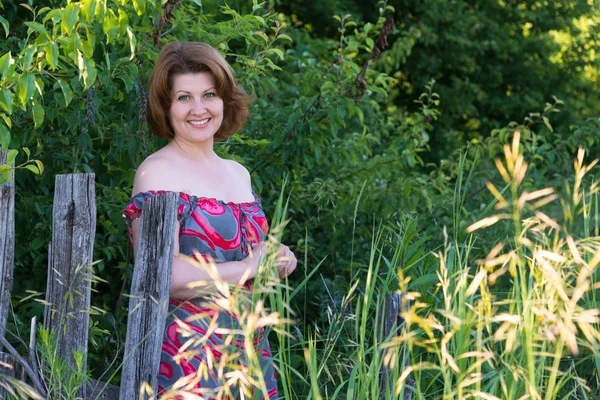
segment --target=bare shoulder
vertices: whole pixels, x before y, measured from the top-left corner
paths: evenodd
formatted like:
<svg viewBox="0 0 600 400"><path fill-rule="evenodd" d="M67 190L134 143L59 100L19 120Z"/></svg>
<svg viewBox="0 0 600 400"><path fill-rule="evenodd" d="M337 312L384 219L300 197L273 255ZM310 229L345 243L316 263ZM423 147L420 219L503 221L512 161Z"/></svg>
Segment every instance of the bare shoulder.
<svg viewBox="0 0 600 400"><path fill-rule="evenodd" d="M238 177L245 182L246 182L250 183L251 179L249 171L243 165L236 161L232 160L224 160L230 171Z"/></svg>
<svg viewBox="0 0 600 400"><path fill-rule="evenodd" d="M136 171L133 192L134 195L141 192L145 192L151 190L158 190L160 189L169 190L170 179L168 178L173 176L174 168L172 161L159 151L151 155L140 164Z"/></svg>
<svg viewBox="0 0 600 400"><path fill-rule="evenodd" d="M160 152L156 152L147 157L140 165L136 171L146 171L159 170L169 165L170 163L169 158L165 155Z"/></svg>

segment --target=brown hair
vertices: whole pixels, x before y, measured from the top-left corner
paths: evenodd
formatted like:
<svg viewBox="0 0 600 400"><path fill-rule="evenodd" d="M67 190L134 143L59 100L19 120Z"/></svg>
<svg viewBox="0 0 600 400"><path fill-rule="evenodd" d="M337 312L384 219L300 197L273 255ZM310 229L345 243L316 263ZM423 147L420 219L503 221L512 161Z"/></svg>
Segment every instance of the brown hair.
<svg viewBox="0 0 600 400"><path fill-rule="evenodd" d="M246 95L245 91L237 85L233 70L221 54L214 48L204 43L196 42L172 42L162 48L149 81L147 121L153 133L157 136L167 138L174 138L174 131L167 117L171 104L171 93L174 76L180 74L210 72L215 79L217 95L223 100L224 108L223 122L215 135L215 141L222 141L234 134L243 127L249 116L248 106L252 101L252 97Z"/></svg>

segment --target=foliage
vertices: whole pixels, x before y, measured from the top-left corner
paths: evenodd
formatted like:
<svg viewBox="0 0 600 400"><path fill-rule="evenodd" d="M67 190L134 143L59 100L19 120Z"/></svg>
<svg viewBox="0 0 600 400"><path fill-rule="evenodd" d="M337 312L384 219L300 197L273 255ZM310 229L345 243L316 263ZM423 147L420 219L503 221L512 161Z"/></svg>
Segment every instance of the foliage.
<svg viewBox="0 0 600 400"><path fill-rule="evenodd" d="M453 99L443 103L442 112L446 118L434 128L431 142L436 160L445 159L454 148L487 137L492 130L531 112L554 96L568 100L568 105L560 115L560 136L565 140L570 134L569 125L588 117L595 116L600 100L596 89L599 70L593 54L597 54L599 43L588 39L598 34L600 20L591 2L570 1L552 2L540 7L540 2L473 2L461 1L452 3L438 0L418 1L393 1L400 15L400 23L419 32L419 38L407 57L398 59L393 53L406 54L404 49L391 49L393 63L379 64L383 71L403 69L398 78L409 93L422 87L430 77L436 78L438 91L443 99ZM399 95L395 101L406 108L411 100Z"/></svg>
<svg viewBox="0 0 600 400"><path fill-rule="evenodd" d="M390 0L386 3L395 8L395 24L399 29L391 36L389 49L377 63L375 69L389 74L399 81L391 95L394 104L403 110L413 110L412 101L433 77L436 81L436 90L442 98L441 110L445 118L434 126L431 136L432 153L427 154L427 160L439 163L458 147L486 138L491 131L534 110L554 96L569 100L568 105L561 115L559 133L564 140L570 135L569 125L596 115L600 103L597 88L600 71L597 63L599 23L598 8L596 2L568 1L541 3L537 1L499 1L485 2L430 0ZM290 0L276 3L275 7L290 15L314 36L334 38L337 34L325 20L328 14L323 15L323 8L351 10L359 21L367 23L375 18L376 10L365 2L351 2L337 0L325 3Z"/></svg>
<svg viewBox="0 0 600 400"><path fill-rule="evenodd" d="M58 358L58 344L57 337L54 333L40 327L38 334L39 345L37 346L42 369L41 375L44 379L44 384L46 388L48 398L57 399L72 399L77 398L78 392L88 379L88 372L82 367L84 366L85 354L81 352L73 352L73 358L76 368L71 368L66 360Z"/></svg>

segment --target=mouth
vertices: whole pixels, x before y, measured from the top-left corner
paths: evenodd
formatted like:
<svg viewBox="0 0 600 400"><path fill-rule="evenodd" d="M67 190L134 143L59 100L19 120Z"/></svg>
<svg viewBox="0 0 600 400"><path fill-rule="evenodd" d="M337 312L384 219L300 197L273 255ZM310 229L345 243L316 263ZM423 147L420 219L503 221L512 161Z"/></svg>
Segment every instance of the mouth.
<svg viewBox="0 0 600 400"><path fill-rule="evenodd" d="M200 127L205 125L209 122L210 118L204 118L206 119L198 120L192 120L188 121L192 126L196 127Z"/></svg>

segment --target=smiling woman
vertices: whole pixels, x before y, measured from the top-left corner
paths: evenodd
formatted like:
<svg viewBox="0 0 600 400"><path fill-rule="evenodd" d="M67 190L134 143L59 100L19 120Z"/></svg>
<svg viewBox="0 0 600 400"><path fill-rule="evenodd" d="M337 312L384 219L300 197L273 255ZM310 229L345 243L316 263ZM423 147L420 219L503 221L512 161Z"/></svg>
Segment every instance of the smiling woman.
<svg viewBox="0 0 600 400"><path fill-rule="evenodd" d="M148 122L154 134L161 137L173 138L174 131L168 118L168 112L172 102L174 79L179 75L203 73L210 73L214 81L215 91L224 102L224 120L215 138L216 141L221 141L232 135L242 128L249 116L248 109L251 99L242 88L238 87L232 69L220 53L209 45L195 42L185 43L174 42L167 45L162 50L149 82L149 105Z"/></svg>
<svg viewBox="0 0 600 400"><path fill-rule="evenodd" d="M226 139L242 127L248 117L249 98L237 84L231 68L217 51L205 43L170 43L161 52L149 83L149 123L155 135L172 139L167 145L147 158L136 171L133 193L124 214L135 250L139 229L139 218L143 204L148 198L168 191L177 193L179 197L177 230L175 236L175 255L173 260L169 315L165 324L158 384L160 392L169 396L172 389L185 386L185 390L205 398L220 398L226 372L220 368L220 359L228 347L235 346L241 339L214 332L214 324L233 332L241 330L237 318L213 304L208 308L212 279L209 273L187 260L200 258L215 262L221 279L229 284L243 286L249 293L258 268L259 256L266 248L264 241L268 231L268 224L259 199L252 189L249 172L237 162L220 158L214 151L213 142ZM263 398L278 399L276 380L268 341L264 331L255 332L255 353L261 355L260 363L266 390ZM279 276L284 277L296 270L296 258L287 246L280 245L278 257ZM195 348L188 343L190 329L208 338L204 345ZM239 363L244 364L243 356Z"/></svg>
<svg viewBox="0 0 600 400"><path fill-rule="evenodd" d="M216 92L214 79L211 73L207 72L177 75L173 80L172 101L169 113L169 121L176 134L173 140L182 145L186 142L205 143L212 147L213 138L221 126L223 119L223 112L224 106L223 101Z"/></svg>

